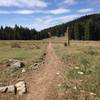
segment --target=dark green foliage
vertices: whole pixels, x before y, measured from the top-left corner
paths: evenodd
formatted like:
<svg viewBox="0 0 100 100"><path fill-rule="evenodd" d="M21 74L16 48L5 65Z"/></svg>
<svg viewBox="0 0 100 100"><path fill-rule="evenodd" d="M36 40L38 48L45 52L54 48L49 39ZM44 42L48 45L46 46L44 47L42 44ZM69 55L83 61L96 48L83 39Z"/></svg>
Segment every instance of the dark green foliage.
<svg viewBox="0 0 100 100"><path fill-rule="evenodd" d="M51 32L52 36L64 36L64 32L65 32L68 26L69 26L70 30L70 37L71 39L80 40L100 40L100 14L94 14L92 15L87 15L73 21L59 25L58 25L54 27L49 28L41 31L40 33L45 33L46 35L48 31Z"/></svg>
<svg viewBox="0 0 100 100"><path fill-rule="evenodd" d="M38 33L35 29L31 29L31 30L27 28L25 28L21 26L20 27L16 25L15 26L14 28L8 27L6 26L4 29L1 25L0 32L0 39L3 40L29 40L38 39Z"/></svg>
<svg viewBox="0 0 100 100"><path fill-rule="evenodd" d="M56 36L60 37L66 35L64 34L68 26L69 26L69 30L70 28L69 32L70 38L76 40L100 40L100 14L94 14L92 15L87 15L73 21L59 25L57 25L53 27L47 29L41 30L43 31L38 32L34 29L31 29L25 28L21 26L20 27L16 25L15 26L14 28L8 27L3 28L1 25L0 32L0 39L3 40L40 40L45 38L49 38L48 32L50 32L52 36Z"/></svg>

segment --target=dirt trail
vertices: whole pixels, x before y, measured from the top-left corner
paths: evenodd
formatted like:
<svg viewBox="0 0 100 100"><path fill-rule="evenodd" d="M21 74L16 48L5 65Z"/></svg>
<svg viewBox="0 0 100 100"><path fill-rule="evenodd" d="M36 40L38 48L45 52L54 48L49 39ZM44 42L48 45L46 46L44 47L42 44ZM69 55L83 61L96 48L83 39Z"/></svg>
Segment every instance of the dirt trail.
<svg viewBox="0 0 100 100"><path fill-rule="evenodd" d="M40 69L38 71L30 73L29 78L26 78L27 83L29 87L29 92L26 98L26 100L61 100L61 97L59 92L58 91L59 89L58 88L60 85L62 81L61 71L62 69L62 63L57 57L52 47L52 45L50 42L47 48L46 54L45 63L41 65Z"/></svg>

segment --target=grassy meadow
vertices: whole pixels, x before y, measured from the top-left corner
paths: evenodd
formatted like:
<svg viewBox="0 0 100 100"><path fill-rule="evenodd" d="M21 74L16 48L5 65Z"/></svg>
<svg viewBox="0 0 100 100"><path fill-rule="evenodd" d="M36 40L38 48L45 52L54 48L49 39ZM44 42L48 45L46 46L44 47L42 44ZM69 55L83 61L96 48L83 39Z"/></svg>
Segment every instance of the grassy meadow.
<svg viewBox="0 0 100 100"><path fill-rule="evenodd" d="M10 78L18 77L20 75L23 68L19 69L11 68L8 66L8 63L10 59L14 59L22 61L25 63L25 67L24 68L28 71L32 69L32 66L30 66L35 64L33 63L38 63L42 62L43 58L43 54L46 48L47 44L46 42L42 41L0 41L0 82L4 82L4 84L7 80L8 82Z"/></svg>
<svg viewBox="0 0 100 100"><path fill-rule="evenodd" d="M71 41L71 45L68 47L66 47L64 46L65 38L55 39L57 38L53 39L52 38L53 46L54 48L56 53L64 63L65 64L64 75L64 79L65 81L62 87L63 91L64 89L65 95L64 100L100 100L100 42L94 41ZM59 42L60 40L60 44Z"/></svg>
<svg viewBox="0 0 100 100"><path fill-rule="evenodd" d="M58 38L54 37L48 40L49 39L47 39L40 41L0 41L0 82L6 82L13 78L18 77L21 73L22 69L16 70L18 69L12 69L8 66L7 65L8 60L11 59L17 59L25 62L25 69L28 71L32 69L30 66L35 64L33 63L40 63L42 60L43 62L43 55L47 46L49 40L50 41L51 41L53 45L53 47L57 55L64 64L64 75L63 73L64 78L64 82L61 88L64 92L64 100L100 100L100 41L71 41L71 43L69 47L65 46L67 47L64 46L65 40L65 38Z"/></svg>

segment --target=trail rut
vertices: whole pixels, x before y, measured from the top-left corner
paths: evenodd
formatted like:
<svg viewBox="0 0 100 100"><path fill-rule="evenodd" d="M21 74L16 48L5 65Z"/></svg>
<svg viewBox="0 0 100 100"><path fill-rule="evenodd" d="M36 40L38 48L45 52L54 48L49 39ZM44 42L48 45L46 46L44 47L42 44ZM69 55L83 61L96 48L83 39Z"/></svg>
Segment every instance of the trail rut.
<svg viewBox="0 0 100 100"><path fill-rule="evenodd" d="M58 58L55 53L52 47L52 45L53 44L49 43L48 48L47 46L45 61L44 61L45 63L41 65L40 69L34 73L35 72L31 72L29 76L31 77L26 78L27 84L29 87L29 92L26 98L26 100L61 100L61 96L59 92L59 87L62 82L62 78L63 79L61 74L62 70L62 63Z"/></svg>

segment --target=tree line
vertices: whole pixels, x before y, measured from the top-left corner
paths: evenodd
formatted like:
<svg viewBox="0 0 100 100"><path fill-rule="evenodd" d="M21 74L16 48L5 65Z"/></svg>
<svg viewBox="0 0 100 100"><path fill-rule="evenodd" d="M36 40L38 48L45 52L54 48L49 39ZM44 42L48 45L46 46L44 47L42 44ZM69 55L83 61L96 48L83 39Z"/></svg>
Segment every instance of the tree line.
<svg viewBox="0 0 100 100"><path fill-rule="evenodd" d="M46 37L42 34L41 34L34 29L29 29L29 28L16 25L15 26L14 28L6 26L6 27L1 26L0 29L0 40L39 40L45 38L47 38L47 35Z"/></svg>
<svg viewBox="0 0 100 100"><path fill-rule="evenodd" d="M14 28L8 27L7 26L5 27L1 26L0 29L0 40L40 40L45 38L49 38L48 32L50 32L52 36L57 36L59 37L64 36L65 30L66 32L67 27L69 27L69 31L70 39L79 40L100 40L100 14L94 14L90 15L87 15L82 17L70 22L61 24L62 25L57 25L53 27L51 27L47 29L45 29L39 32L34 29L29 29L29 28L16 25L15 26Z"/></svg>
<svg viewBox="0 0 100 100"><path fill-rule="evenodd" d="M47 34L48 31L51 32L52 36L57 36L59 37L64 36L65 30L66 32L67 27L69 27L69 31L70 39L77 40L100 40L100 14L93 14L91 15L87 15L82 17L70 22L61 24L62 25L57 25L55 26L41 31L41 33L43 33Z"/></svg>

